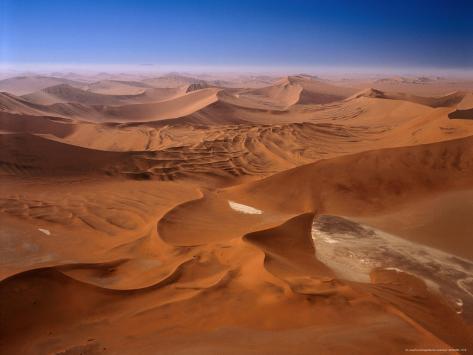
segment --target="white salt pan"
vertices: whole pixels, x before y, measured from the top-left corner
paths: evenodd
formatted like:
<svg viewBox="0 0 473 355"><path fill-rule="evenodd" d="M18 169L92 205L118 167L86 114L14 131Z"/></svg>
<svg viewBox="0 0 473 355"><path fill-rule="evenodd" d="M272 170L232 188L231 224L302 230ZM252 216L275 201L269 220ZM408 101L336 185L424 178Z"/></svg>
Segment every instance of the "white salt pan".
<svg viewBox="0 0 473 355"><path fill-rule="evenodd" d="M51 234L49 230L40 228L38 228L39 231L47 235L50 235Z"/></svg>
<svg viewBox="0 0 473 355"><path fill-rule="evenodd" d="M237 203L233 201L228 201L229 206L234 210L242 213L249 214L261 214L264 212L260 210L243 204Z"/></svg>

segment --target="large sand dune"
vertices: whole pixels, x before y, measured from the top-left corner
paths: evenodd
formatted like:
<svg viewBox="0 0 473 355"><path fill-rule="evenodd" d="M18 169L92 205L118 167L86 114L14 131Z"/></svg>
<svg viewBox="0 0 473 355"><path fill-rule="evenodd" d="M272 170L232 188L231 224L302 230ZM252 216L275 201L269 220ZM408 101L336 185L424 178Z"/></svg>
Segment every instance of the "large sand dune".
<svg viewBox="0 0 473 355"><path fill-rule="evenodd" d="M430 97L420 96L402 93L388 93L378 90L370 88L363 91L353 96L352 98L366 97L381 98L393 100L400 100L412 102L436 108L437 107L453 107L458 105L464 101L468 100L469 93L465 92L454 92L446 95L435 97Z"/></svg>
<svg viewBox="0 0 473 355"><path fill-rule="evenodd" d="M86 83L78 81L61 78L46 76L20 76L18 77L7 78L0 81L0 92L8 92L15 95L22 95L31 93L52 86L56 85L65 84L77 87L80 87Z"/></svg>
<svg viewBox="0 0 473 355"><path fill-rule="evenodd" d="M144 79L143 82L153 87L160 88L171 88L190 85L196 84L199 85L206 85L206 82L203 80L183 75L176 73L171 73L160 77Z"/></svg>
<svg viewBox="0 0 473 355"><path fill-rule="evenodd" d="M43 105L51 105L57 103L77 103L89 105L115 105L115 106L127 104L151 102L156 101L163 101L185 93L184 88L166 89L148 88L134 95L115 95L95 93L95 92L73 87L66 84L61 84L46 88L30 94L24 95L23 98L30 102Z"/></svg>
<svg viewBox="0 0 473 355"><path fill-rule="evenodd" d="M78 85L48 77L6 81L12 89L0 94L0 353L11 354L155 354L401 354L407 349L460 349L473 347L473 281L471 247L473 172L473 122L470 118L472 92L463 83L427 78L415 79L398 78L344 83L303 75L275 78L246 76L199 79L178 73L141 80L89 80ZM417 256L435 258L420 265L388 244L377 244L384 261L383 267L372 266L358 252L363 247L394 240ZM350 254L330 259L326 251L339 251L348 239ZM360 278L351 278L359 269L367 272Z"/></svg>
<svg viewBox="0 0 473 355"><path fill-rule="evenodd" d="M289 76L281 79L274 84L266 87L248 90L241 90L237 92L238 102L242 105L249 105L252 107L282 109L289 107L296 104L323 104L341 100L354 93L356 89L341 87L336 86L305 75L299 75L295 76Z"/></svg>
<svg viewBox="0 0 473 355"><path fill-rule="evenodd" d="M144 90L149 89L154 87L147 84L139 81L119 80L113 80L109 79L107 80L102 80L85 85L83 88L88 91L99 94L112 95L134 95L142 93Z"/></svg>

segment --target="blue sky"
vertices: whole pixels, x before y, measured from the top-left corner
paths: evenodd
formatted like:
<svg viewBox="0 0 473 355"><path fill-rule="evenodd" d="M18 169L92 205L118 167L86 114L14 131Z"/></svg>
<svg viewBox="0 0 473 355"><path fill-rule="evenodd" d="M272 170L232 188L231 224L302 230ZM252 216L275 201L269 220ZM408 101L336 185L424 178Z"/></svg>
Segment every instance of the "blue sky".
<svg viewBox="0 0 473 355"><path fill-rule="evenodd" d="M214 66L301 66L398 67L473 68L473 1L412 0L408 1L276 1L256 0L222 1L205 1L85 0L0 0L0 63L62 63L203 65Z"/></svg>

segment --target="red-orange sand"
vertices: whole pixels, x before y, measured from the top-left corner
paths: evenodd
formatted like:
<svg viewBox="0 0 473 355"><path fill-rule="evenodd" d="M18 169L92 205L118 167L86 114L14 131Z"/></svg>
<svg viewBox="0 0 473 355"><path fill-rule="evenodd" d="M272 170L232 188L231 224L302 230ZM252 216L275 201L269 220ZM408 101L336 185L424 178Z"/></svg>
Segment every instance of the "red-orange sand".
<svg viewBox="0 0 473 355"><path fill-rule="evenodd" d="M473 115L473 95L471 82L400 83L395 81L357 82L351 87L305 75L274 78L274 83L247 84L242 80L226 87L183 76L176 75L139 81L107 80L92 83L40 76L19 80L11 78L0 81L0 172L0 354L401 354L410 349L443 349L438 354L473 349L472 321L456 310L447 299L416 275L387 269L372 269L370 283L345 280L318 259L311 232L314 215L347 216L392 234L446 252L466 262L473 261L473 205L468 202L473 193Z"/></svg>

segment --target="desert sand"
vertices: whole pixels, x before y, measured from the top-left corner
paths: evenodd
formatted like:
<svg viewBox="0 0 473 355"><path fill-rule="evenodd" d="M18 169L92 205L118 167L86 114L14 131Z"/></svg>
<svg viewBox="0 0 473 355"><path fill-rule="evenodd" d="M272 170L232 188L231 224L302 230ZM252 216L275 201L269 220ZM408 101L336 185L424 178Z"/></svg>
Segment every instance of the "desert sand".
<svg viewBox="0 0 473 355"><path fill-rule="evenodd" d="M30 75L0 79L0 354L404 354L408 349L444 349L435 353L462 353L473 348L473 81L431 77L331 80L305 74L282 76L235 75L216 79L175 73L140 78L119 77Z"/></svg>

